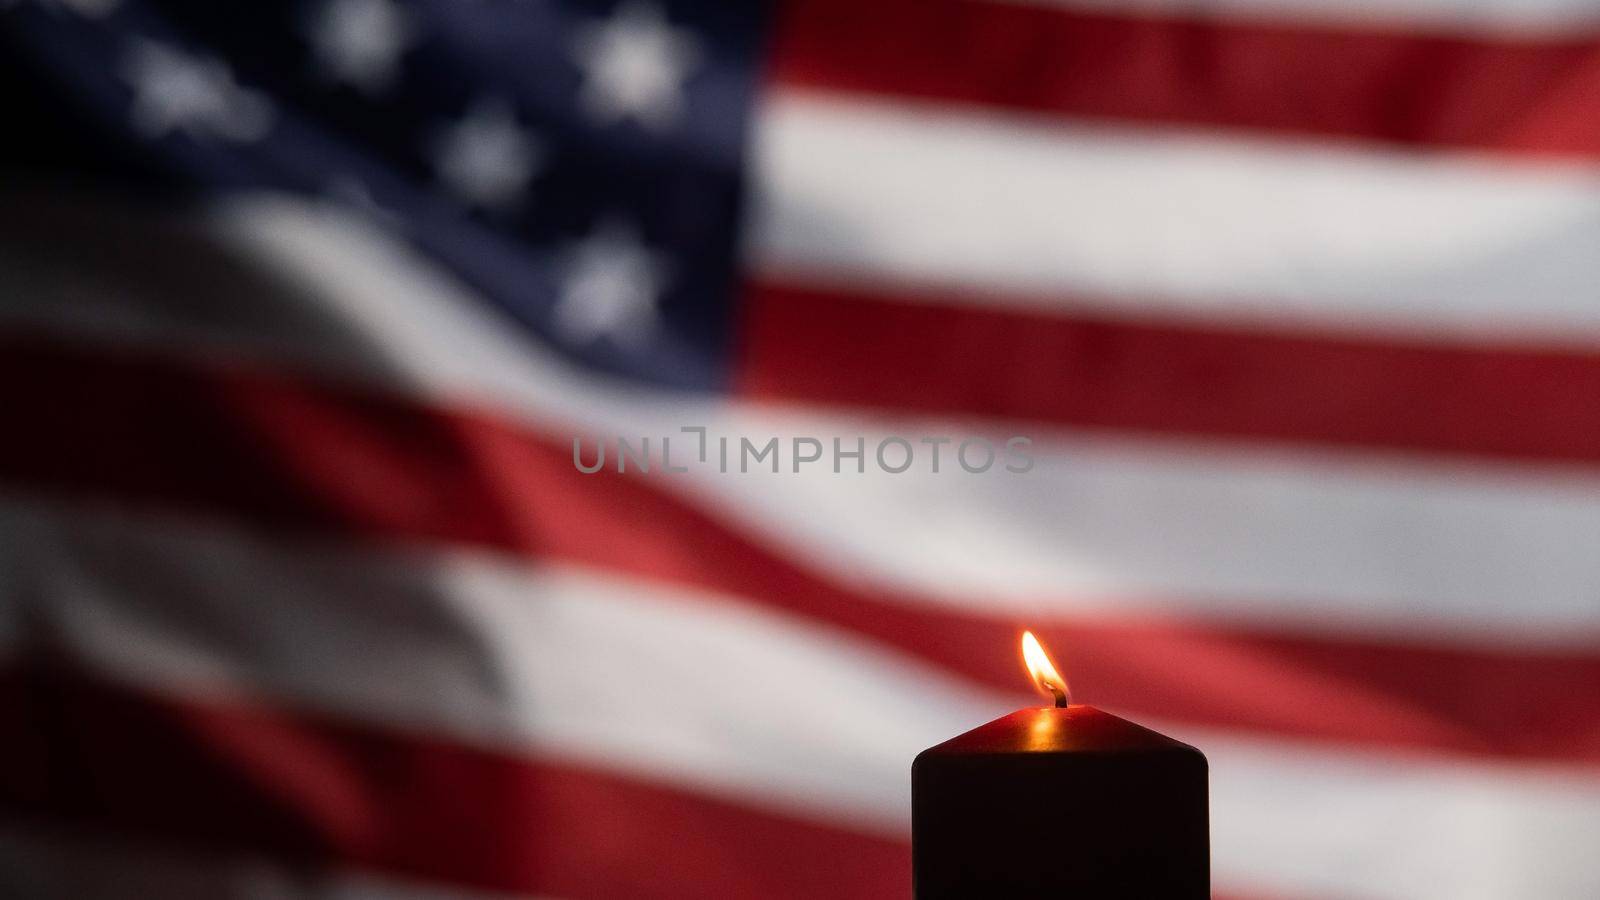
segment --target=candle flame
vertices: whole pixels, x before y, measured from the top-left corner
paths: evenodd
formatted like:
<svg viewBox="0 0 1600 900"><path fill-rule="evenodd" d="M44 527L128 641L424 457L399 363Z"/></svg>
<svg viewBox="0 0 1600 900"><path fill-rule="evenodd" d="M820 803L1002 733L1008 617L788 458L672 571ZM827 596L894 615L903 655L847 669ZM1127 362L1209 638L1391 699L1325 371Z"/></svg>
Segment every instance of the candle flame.
<svg viewBox="0 0 1600 900"><path fill-rule="evenodd" d="M1045 650L1031 631L1024 631L1022 637L1022 654L1030 675L1036 687L1041 693L1052 697L1057 707L1066 707L1070 702L1070 692L1066 681L1058 672Z"/></svg>

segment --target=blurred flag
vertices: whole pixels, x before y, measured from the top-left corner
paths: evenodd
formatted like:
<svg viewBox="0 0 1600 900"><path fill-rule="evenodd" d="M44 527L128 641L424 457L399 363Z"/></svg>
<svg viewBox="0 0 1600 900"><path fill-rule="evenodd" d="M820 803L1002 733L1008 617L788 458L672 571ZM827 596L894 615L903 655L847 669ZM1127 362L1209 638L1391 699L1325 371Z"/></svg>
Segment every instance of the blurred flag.
<svg viewBox="0 0 1600 900"><path fill-rule="evenodd" d="M0 202L0 598L0 895L50 897L879 898L909 895L908 768L915 751L1028 702L1015 639L1029 626L1051 645L1080 698L1149 723L1205 749L1212 762L1215 882L1230 897L1600 897L1600 4L1579 0L1145 0L795 0L789 3L318 0L279 4L113 0L10 0L0 12L8 185ZM571 441L670 437L680 455L694 450L721 437L780 438L780 471L579 472ZM1032 438L1032 472L929 470L921 453L1014 434ZM796 436L868 448L851 457L792 470ZM886 436L906 436L919 464L892 475L872 455Z"/></svg>

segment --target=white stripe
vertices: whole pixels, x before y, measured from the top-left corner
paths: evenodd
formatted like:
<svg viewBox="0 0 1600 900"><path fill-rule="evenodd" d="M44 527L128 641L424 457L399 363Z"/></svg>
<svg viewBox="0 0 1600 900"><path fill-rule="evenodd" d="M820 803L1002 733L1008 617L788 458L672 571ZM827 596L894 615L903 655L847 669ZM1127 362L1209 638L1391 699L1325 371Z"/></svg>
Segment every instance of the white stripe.
<svg viewBox="0 0 1600 900"><path fill-rule="evenodd" d="M1594 170L1460 158L1440 158L1049 124L1018 117L788 93L773 97L759 122L752 258L768 274L810 282L895 283L954 291L959 303L1226 323L1304 326L1333 332L1385 330L1439 337L1540 337L1551 340L1600 340L1600 179Z"/></svg>
<svg viewBox="0 0 1600 900"><path fill-rule="evenodd" d="M1001 471L1005 456L985 475L968 475L956 465L954 442L943 448L940 475L931 473L931 446L917 445L918 462L903 475L870 471L882 426L863 424L869 473L857 476L851 459L834 475L831 442L823 461L793 473L790 437L784 437L782 472L721 473L701 469L657 481L668 487L693 485L685 494L799 560L921 599L1003 616L1110 613L1166 614L1386 638L1420 634L1474 642L1593 646L1600 637L1600 554L1593 553L1593 536L1600 533L1600 486L1591 479L1305 454L1276 458L1222 445L1188 444L1166 447L1043 433L1021 422L1013 432L978 434L1000 448L1009 434L1037 435L1034 470L1021 476ZM726 434L850 434L847 421L753 414L731 415L716 427ZM897 426L892 434L963 437L959 424L910 420ZM901 450L889 446L888 458L897 465Z"/></svg>
<svg viewBox="0 0 1600 900"><path fill-rule="evenodd" d="M8 641L26 640L32 627L102 673L168 691L252 695L584 761L754 804L899 835L906 829L909 759L921 748L1006 711L1022 698L987 693L848 634L707 597L581 573L530 569L471 554L340 553L207 532L156 519L28 510L13 503L3 507L5 584L31 584L32 614L11 620ZM1550 768L1495 766L1366 754L1184 729L1172 733L1206 750L1213 767L1214 850L1219 884L1308 893L1382 897L1588 897L1600 889L1600 867L1590 841L1600 830L1600 774Z"/></svg>
<svg viewBox="0 0 1600 900"><path fill-rule="evenodd" d="M1239 445L1094 439L1017 422L1001 433L1034 436L1038 467L1026 476L962 474L945 453L944 474L833 476L823 464L797 475L779 474L663 476L656 483L824 572L910 592L938 602L1006 615L1165 613L1338 632L1510 643L1592 646L1600 632L1600 562L1589 536L1600 533L1600 481L1595 476L1312 452L1266 457ZM446 403L506 410L565 441L572 433L659 437L691 424L736 436L804 435L878 438L872 421L837 415L812 416L735 408L721 401L632 391L568 368L497 318L478 298L381 234L325 212L281 200L254 199L225 206L209 220L207 233L238 259L253 261L297 290L244 292L248 302L221 304L173 290L151 290L117 272L101 285L69 256L59 272L39 258L6 260L4 271L27 273L25 287L0 315L82 337L98 335L165 348L244 353L279 364L310 365ZM907 420L895 431L913 436L963 435L999 425ZM164 246L182 244L182 236L149 224ZM242 281L251 267L235 262Z"/></svg>
<svg viewBox="0 0 1600 900"><path fill-rule="evenodd" d="M159 844L49 832L37 826L0 826L0 897L40 900L109 900L113 898L158 898L162 900L290 900L315 897L319 900L511 900L513 895L422 885L389 877L349 870L332 870L321 864L311 870L257 858L184 853ZM523 900L541 900L530 895L515 895Z"/></svg>
<svg viewBox="0 0 1600 900"><path fill-rule="evenodd" d="M1480 33L1510 37L1540 35L1558 37L1581 33L1600 24L1600 4L1592 0L999 0L1010 3L1125 15L1144 13L1207 18L1260 18L1276 24L1295 23L1378 27Z"/></svg>

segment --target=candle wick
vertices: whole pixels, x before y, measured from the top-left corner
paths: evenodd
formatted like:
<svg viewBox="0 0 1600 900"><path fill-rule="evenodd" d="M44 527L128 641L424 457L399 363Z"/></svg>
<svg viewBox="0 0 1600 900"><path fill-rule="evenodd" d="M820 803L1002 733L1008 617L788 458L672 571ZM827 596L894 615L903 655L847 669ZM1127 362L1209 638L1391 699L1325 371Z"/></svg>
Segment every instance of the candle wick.
<svg viewBox="0 0 1600 900"><path fill-rule="evenodd" d="M1069 704L1069 698L1063 689L1052 682L1044 682L1054 696L1056 708L1066 708Z"/></svg>

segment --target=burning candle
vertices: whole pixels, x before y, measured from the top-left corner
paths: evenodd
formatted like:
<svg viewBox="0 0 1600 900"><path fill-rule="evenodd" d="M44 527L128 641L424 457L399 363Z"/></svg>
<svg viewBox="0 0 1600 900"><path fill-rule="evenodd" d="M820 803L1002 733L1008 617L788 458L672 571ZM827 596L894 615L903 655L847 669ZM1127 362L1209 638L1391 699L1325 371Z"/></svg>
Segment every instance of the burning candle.
<svg viewBox="0 0 1600 900"><path fill-rule="evenodd" d="M1020 898L1205 898L1209 896L1209 846L1207 762L1197 749L1090 706L1071 703L1069 687L1033 634L1022 634L1023 658L1038 690L1055 701L1051 707L1022 709L921 752L912 765L914 886L917 900Z"/></svg>

